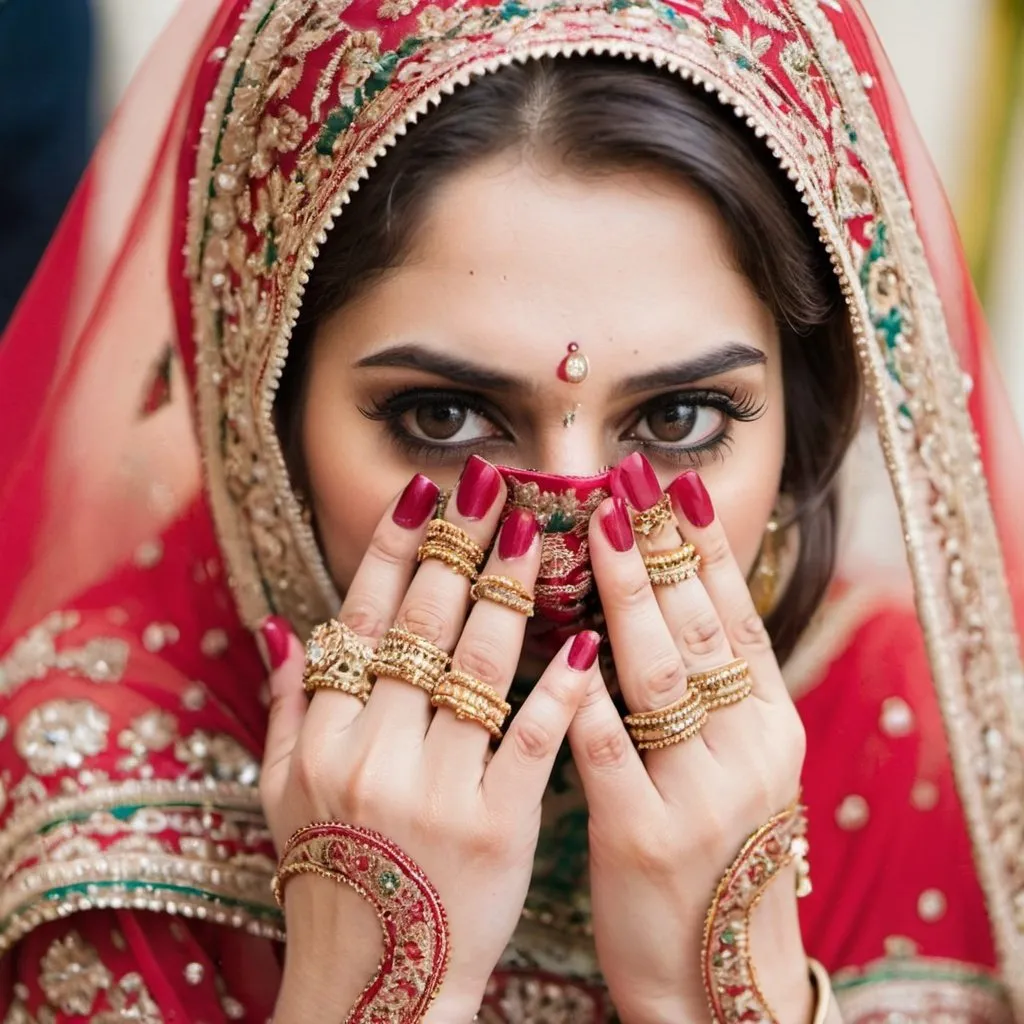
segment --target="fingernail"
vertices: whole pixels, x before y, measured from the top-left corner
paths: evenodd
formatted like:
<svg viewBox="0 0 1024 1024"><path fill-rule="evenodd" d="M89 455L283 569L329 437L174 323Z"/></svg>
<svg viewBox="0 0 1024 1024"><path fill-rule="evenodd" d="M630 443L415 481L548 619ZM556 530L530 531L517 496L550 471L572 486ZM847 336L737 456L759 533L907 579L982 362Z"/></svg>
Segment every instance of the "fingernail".
<svg viewBox="0 0 1024 1024"><path fill-rule="evenodd" d="M270 669L275 670L281 666L287 658L290 636L292 631L287 621L280 617L272 616L263 621L259 628Z"/></svg>
<svg viewBox="0 0 1024 1024"><path fill-rule="evenodd" d="M613 498L611 506L601 517L601 525L608 540L617 551L622 552L630 550L634 542L634 535L629 513L624 500L620 498Z"/></svg>
<svg viewBox="0 0 1024 1024"><path fill-rule="evenodd" d="M634 452L621 462L616 471L619 482L630 504L641 512L652 507L659 501L663 494L661 486L653 469L647 458L641 452Z"/></svg>
<svg viewBox="0 0 1024 1024"><path fill-rule="evenodd" d="M426 476L418 473L406 486L394 510L392 518L397 525L407 529L415 529L421 526L436 509L439 492L438 486Z"/></svg>
<svg viewBox="0 0 1024 1024"><path fill-rule="evenodd" d="M520 508L512 511L501 528L498 543L498 553L500 558L506 561L521 558L529 551L533 542L539 531L537 520L529 510Z"/></svg>
<svg viewBox="0 0 1024 1024"><path fill-rule="evenodd" d="M679 507L688 521L694 526L700 528L706 527L714 521L715 514L711 498L699 475L693 471L687 471L675 479L668 487L668 492L673 500Z"/></svg>
<svg viewBox="0 0 1024 1024"><path fill-rule="evenodd" d="M580 672L586 672L592 667L597 657L600 643L600 636L594 631L584 631L575 636L570 647L567 657L568 664L573 669Z"/></svg>
<svg viewBox="0 0 1024 1024"><path fill-rule="evenodd" d="M501 479L497 470L485 460L473 454L466 464L456 492L456 505L460 514L467 519L476 520L483 518L491 508L499 492Z"/></svg>

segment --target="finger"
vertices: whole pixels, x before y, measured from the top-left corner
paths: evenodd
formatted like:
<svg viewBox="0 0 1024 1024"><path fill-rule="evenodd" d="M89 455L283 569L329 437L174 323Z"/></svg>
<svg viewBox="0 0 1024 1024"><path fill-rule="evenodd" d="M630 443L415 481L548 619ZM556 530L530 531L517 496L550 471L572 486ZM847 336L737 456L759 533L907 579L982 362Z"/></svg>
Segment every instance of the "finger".
<svg viewBox="0 0 1024 1024"><path fill-rule="evenodd" d="M614 656L618 682L628 708L633 712L660 710L684 697L687 687L687 670L659 607L634 538L631 518L625 502L619 497L603 501L592 517L589 533L592 564Z"/></svg>
<svg viewBox="0 0 1024 1024"><path fill-rule="evenodd" d="M708 671L734 660L718 611L698 577L694 577L669 585L653 586L654 596L689 672ZM651 465L642 453L633 453L616 468L614 489L625 495L634 509L642 512L656 507L665 494ZM649 536L637 534L637 543L643 555L656 554L678 549L684 542L674 512L670 521Z"/></svg>
<svg viewBox="0 0 1024 1024"><path fill-rule="evenodd" d="M423 538L427 522L436 511L439 487L425 476L417 473L384 513L345 596L338 618L371 647L393 621L415 572L417 549ZM348 727L364 706L355 696L324 687L315 692L311 707L315 727L328 737Z"/></svg>
<svg viewBox="0 0 1024 1024"><path fill-rule="evenodd" d="M684 518L686 535L701 556L701 580L722 621L729 646L735 657L748 661L754 694L765 700L776 702L790 700L765 626L755 607L746 579L733 555L722 522L716 515L709 495L699 475L690 470L676 478L667 488L674 505Z"/></svg>
<svg viewBox="0 0 1024 1024"><path fill-rule="evenodd" d="M538 813L557 755L574 715L590 684L601 677L596 662L601 637L595 632L584 631L566 643L544 672L516 715L484 773L482 784L484 799L490 807L504 811L511 820L521 820L523 816Z"/></svg>
<svg viewBox="0 0 1024 1024"><path fill-rule="evenodd" d="M662 802L615 706L603 680L599 676L592 680L569 727L568 738L590 813L593 817L620 822L627 816L636 814L643 817Z"/></svg>
<svg viewBox="0 0 1024 1024"><path fill-rule="evenodd" d="M441 561L430 559L420 565L397 612L395 624L447 652L452 651L462 630L469 599L470 580L459 574ZM446 509L445 518L465 531L473 541L486 549L497 526L505 494L504 484L498 471L484 459L474 455L468 460L452 499ZM366 707L368 722L388 721L389 727L423 737L431 720L430 695L419 687L386 676L378 678Z"/></svg>
<svg viewBox="0 0 1024 1024"><path fill-rule="evenodd" d="M495 690L502 699L507 695L519 661L528 620L525 614L484 598L472 608L452 657L452 669L469 675ZM470 719L459 720L451 709L439 708L429 729L427 743L438 753L440 774L454 775L453 781L478 785L491 736L481 724ZM535 516L528 509L515 509L502 524L496 545L484 569L484 575L502 576L516 581L532 594L540 563L539 527Z"/></svg>
<svg viewBox="0 0 1024 1024"><path fill-rule="evenodd" d="M257 642L270 669L269 680L270 701L268 723L260 777L260 794L264 810L272 827L282 802L288 773L288 763L306 718L307 702L302 685L304 657L303 647L285 620L272 616L262 623L257 633Z"/></svg>

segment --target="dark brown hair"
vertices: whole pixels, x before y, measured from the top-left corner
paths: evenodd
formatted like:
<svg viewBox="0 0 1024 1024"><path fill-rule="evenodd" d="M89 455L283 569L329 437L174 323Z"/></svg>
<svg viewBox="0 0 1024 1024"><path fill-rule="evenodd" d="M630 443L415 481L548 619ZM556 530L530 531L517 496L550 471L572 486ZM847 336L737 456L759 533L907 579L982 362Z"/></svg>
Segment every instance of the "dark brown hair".
<svg viewBox="0 0 1024 1024"><path fill-rule="evenodd" d="M433 189L447 176L485 158L519 147L582 176L645 168L671 173L709 197L725 223L736 263L775 318L781 332L787 439L781 489L791 511L782 525L794 527L800 542L792 581L767 622L780 661L786 658L825 593L834 567L837 526L835 474L855 429L861 399L855 349L838 281L800 197L765 146L719 102L659 69L614 58L548 58L504 68L461 89L416 123L361 185L320 255L310 281L277 402L278 427L294 484L307 487L300 422L314 323L350 300L380 273L401 263Z"/></svg>

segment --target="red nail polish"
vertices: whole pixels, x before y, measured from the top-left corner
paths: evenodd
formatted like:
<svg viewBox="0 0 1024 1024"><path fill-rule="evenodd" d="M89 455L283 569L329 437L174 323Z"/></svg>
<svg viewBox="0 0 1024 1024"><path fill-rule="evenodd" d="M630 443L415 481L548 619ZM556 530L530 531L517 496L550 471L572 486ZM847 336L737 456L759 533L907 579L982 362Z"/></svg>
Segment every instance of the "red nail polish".
<svg viewBox="0 0 1024 1024"><path fill-rule="evenodd" d="M407 529L418 529L436 509L439 492L438 486L426 476L418 473L406 486L394 510L392 518L397 525Z"/></svg>
<svg viewBox="0 0 1024 1024"><path fill-rule="evenodd" d="M501 478L497 470L485 460L473 454L467 462L462 474L456 493L456 506L460 514L467 519L476 520L482 519L492 507L500 489Z"/></svg>
<svg viewBox="0 0 1024 1024"><path fill-rule="evenodd" d="M531 512L526 509L521 508L513 510L501 528L498 543L498 553L500 558L507 561L523 557L529 550L539 531L537 520Z"/></svg>
<svg viewBox="0 0 1024 1024"><path fill-rule="evenodd" d="M631 505L639 511L644 511L654 506L662 496L662 489L654 470L646 457L641 452L634 452L621 462L616 471L620 485Z"/></svg>
<svg viewBox="0 0 1024 1024"><path fill-rule="evenodd" d="M634 545L634 536L629 511L622 498L613 498L611 508L602 514L601 524L607 538L614 548L620 552L628 551Z"/></svg>
<svg viewBox="0 0 1024 1024"><path fill-rule="evenodd" d="M597 657L600 644L600 636L594 631L584 631L575 636L570 647L567 657L568 664L573 669L580 672L586 672L592 667Z"/></svg>
<svg viewBox="0 0 1024 1024"><path fill-rule="evenodd" d="M711 524L715 518L714 508L709 494L699 475L693 471L687 471L675 479L668 487L669 495L682 511L686 519L695 527L702 528Z"/></svg>
<svg viewBox="0 0 1024 1024"><path fill-rule="evenodd" d="M264 643L271 670L275 670L281 666L287 658L290 636L292 631L286 620L277 616L270 616L259 627Z"/></svg>

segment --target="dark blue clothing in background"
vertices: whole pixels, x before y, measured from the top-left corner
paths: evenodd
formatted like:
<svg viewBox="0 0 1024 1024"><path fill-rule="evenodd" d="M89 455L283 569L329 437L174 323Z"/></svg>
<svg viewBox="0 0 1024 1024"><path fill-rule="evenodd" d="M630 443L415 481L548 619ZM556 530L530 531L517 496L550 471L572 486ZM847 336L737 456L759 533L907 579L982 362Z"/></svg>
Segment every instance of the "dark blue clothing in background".
<svg viewBox="0 0 1024 1024"><path fill-rule="evenodd" d="M92 139L91 69L93 40L89 0L0 0L0 333L4 328L20 295L27 284L88 161Z"/></svg>

